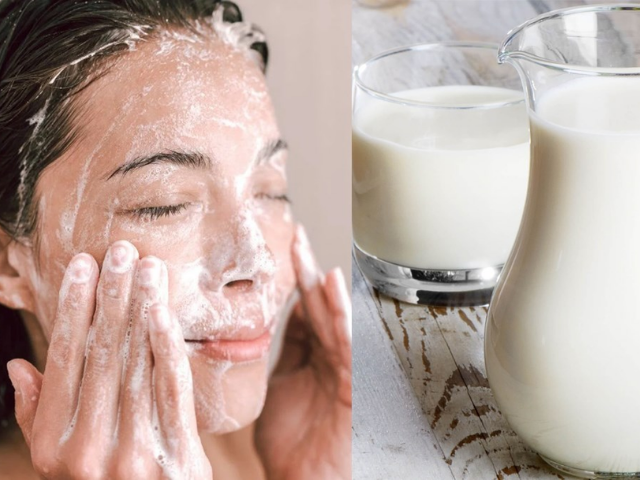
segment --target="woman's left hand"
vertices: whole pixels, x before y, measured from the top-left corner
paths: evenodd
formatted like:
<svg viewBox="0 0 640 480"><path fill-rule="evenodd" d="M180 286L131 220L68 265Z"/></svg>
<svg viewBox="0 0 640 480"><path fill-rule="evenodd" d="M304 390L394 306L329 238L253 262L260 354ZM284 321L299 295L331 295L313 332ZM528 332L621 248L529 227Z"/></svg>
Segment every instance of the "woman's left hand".
<svg viewBox="0 0 640 480"><path fill-rule="evenodd" d="M265 466L269 480L351 479L351 305L341 269L333 270L324 276L317 264L303 228L298 226L292 254L298 283L302 296L288 325L281 360L270 382L265 407L257 425L256 444Z"/></svg>

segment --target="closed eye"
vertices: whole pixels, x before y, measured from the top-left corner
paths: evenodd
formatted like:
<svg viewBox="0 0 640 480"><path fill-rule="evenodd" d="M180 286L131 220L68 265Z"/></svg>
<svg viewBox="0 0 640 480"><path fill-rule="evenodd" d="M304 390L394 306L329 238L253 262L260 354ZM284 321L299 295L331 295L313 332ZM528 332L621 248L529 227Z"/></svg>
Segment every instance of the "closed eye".
<svg viewBox="0 0 640 480"><path fill-rule="evenodd" d="M258 193L257 195L256 193L256 198L263 199L281 201L287 203L292 203L288 196L285 194L279 195L275 195L263 193Z"/></svg>
<svg viewBox="0 0 640 480"><path fill-rule="evenodd" d="M182 204L163 206L159 206L145 207L128 211L131 214L143 220L152 221L165 217L169 217L180 213L189 207L190 203L182 203Z"/></svg>

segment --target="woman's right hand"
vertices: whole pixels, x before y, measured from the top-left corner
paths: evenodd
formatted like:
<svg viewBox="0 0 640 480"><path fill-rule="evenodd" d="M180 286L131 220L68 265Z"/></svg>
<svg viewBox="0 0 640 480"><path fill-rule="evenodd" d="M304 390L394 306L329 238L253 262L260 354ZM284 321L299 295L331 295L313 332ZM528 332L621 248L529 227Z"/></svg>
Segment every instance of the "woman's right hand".
<svg viewBox="0 0 640 480"><path fill-rule="evenodd" d="M14 360L9 363L10 375L16 391L16 417L30 450L35 471L47 479L70 478L76 479L185 478L211 479L212 472L198 435L193 395L191 372L181 329L167 308L168 284L166 265L154 256L140 259L135 247L121 240L110 247L100 273L95 258L83 253L74 257L67 269L61 288L57 313L51 337L44 376L26 360Z"/></svg>

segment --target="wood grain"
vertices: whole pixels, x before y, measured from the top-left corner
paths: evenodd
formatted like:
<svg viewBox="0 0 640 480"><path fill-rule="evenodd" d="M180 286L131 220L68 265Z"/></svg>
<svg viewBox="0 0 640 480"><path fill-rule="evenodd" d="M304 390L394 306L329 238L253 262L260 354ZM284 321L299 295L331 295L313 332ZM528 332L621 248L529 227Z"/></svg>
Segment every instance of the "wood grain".
<svg viewBox="0 0 640 480"><path fill-rule="evenodd" d="M486 307L453 308L420 307L402 303L376 294L377 305L382 314L397 355L426 415L446 461L450 466L455 478L563 478L544 465L537 455L525 446L513 432L502 417L490 391L484 368L483 351L484 323L486 316Z"/></svg>
<svg viewBox="0 0 640 480"><path fill-rule="evenodd" d="M353 314L358 320L353 325L353 426L352 430L354 478L381 480L396 478L410 479L423 478L448 480L454 477L428 421L395 354L390 340L380 327L382 322L379 312L379 304L373 300L372 291L354 264L353 269Z"/></svg>
<svg viewBox="0 0 640 480"><path fill-rule="evenodd" d="M353 348L354 374L353 478L358 479L522 479L546 479L569 478L553 471L516 436L500 413L486 379L483 354L484 323L487 311L486 307L446 308L415 306L396 301L378 294L367 285L354 262L353 268L354 340ZM587 3L614 3L571 0L562 1L488 0L414 0L388 9L363 8L354 0L352 23L353 32L352 57L354 65L386 49L404 45L453 39L500 42L509 30L526 20L548 10Z"/></svg>

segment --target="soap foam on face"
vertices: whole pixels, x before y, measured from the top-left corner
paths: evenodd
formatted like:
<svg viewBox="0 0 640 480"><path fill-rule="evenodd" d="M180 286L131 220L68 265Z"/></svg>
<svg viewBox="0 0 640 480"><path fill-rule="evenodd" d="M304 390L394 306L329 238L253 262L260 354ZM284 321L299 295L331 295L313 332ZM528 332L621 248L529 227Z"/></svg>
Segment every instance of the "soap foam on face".
<svg viewBox="0 0 640 480"><path fill-rule="evenodd" d="M264 213L249 202L247 206L224 220L233 228L216 232L216 251L203 249L200 244L194 252L181 250L193 239L203 238L197 224L172 231L172 240L175 246L176 258L166 258L172 283L171 298L174 311L186 336L208 334L221 328L256 327L262 322L271 330L275 329L275 320L279 307L284 301L285 291L273 281L273 276L280 269L268 247L260 226ZM118 134L128 129L127 116L134 113L135 98L131 97L114 121L91 148L83 165L74 191L64 192L68 197L57 227L57 241L67 255L82 251L103 251L114 239L114 228L120 228L125 239L138 238L146 245L167 244L166 230L154 230L150 224L124 216L118 212L126 202L118 196L110 198L104 223L100 222L101 231L83 217L96 209L93 180L103 163L96 160L99 152L103 155ZM256 139L251 148L258 153L265 138L270 138L271 127L262 123L256 124L255 107L268 93L254 79L246 78L250 101L236 112L237 121L226 120L227 111L222 108L213 117L209 108L191 108L169 118L155 118L137 124L124 162L146 152L172 145L189 151L193 140L203 140L195 129L199 119L206 117L228 128L254 132ZM210 419L217 427L228 430L239 427L238 421L228 414L223 394L225 383L233 364L226 362L207 362L208 383L203 388L194 390L200 416ZM50 259L40 256L47 263L50 271L31 268L31 283L45 301L38 302L37 315L50 330L55 312L50 311L58 292L54 284ZM226 280L243 277L257 276L261 283L251 300L235 304L220 292ZM169 189L175 186L176 166L159 165L147 169L140 177L141 189L153 182L159 182ZM247 195L252 169L243 173L226 175L236 181L236 195ZM190 95L188 89L180 89L169 101L177 106L188 102L199 105L200 97ZM203 222L211 223L205 216L215 213L216 205L200 206L201 210L195 209L193 215L203 215ZM182 81L193 76L186 58L177 75ZM205 76L192 78L194 91L201 90ZM116 76L112 81L124 80L127 73L115 69L108 74ZM219 186L226 190L230 179L218 177ZM60 261L55 267L60 278L66 267ZM151 94L152 86L145 86L141 91L143 96ZM47 245L52 258L56 256L55 245ZM205 180L197 188L209 188ZM178 41L175 46L176 51L184 47ZM264 398L264 392L256 392L256 397ZM141 369L141 360L130 359L139 363L135 367ZM47 205L46 195L42 195L43 205ZM189 354L193 362L194 352L192 348ZM137 110L137 114L143 115L145 110Z"/></svg>

